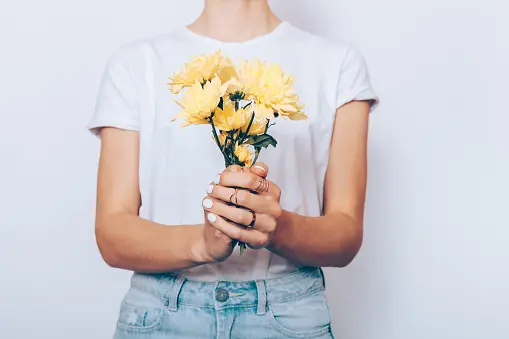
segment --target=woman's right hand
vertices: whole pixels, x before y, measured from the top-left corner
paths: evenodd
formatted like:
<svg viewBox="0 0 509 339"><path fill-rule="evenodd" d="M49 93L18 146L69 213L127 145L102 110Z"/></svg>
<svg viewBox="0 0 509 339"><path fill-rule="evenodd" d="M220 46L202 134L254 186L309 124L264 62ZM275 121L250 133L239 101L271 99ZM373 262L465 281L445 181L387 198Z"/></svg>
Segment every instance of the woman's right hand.
<svg viewBox="0 0 509 339"><path fill-rule="evenodd" d="M210 222L208 218L213 217L209 215L208 211L204 211L204 226L202 244L203 249L202 249L205 260L207 263L221 262L227 259L232 253L235 246L237 242L221 232L214 227Z"/></svg>
<svg viewBox="0 0 509 339"><path fill-rule="evenodd" d="M203 237L201 241L200 249L202 261L206 263L222 262L230 256L238 242L237 240L231 238L220 231L210 223L216 220L208 218L218 218L218 216L207 211L210 206L206 206L207 203L211 203L210 197L207 195L202 201L202 205L204 209L204 224ZM239 166L230 166L223 171L226 172L234 172L243 171L243 169ZM214 183L210 183L207 189L207 193L211 194L214 187Z"/></svg>
<svg viewBox="0 0 509 339"><path fill-rule="evenodd" d="M201 250L203 261L207 263L221 262L227 259L232 253L237 243L237 241L224 234L211 224L210 218L217 218L217 216L208 212L206 206L207 202L210 202L208 195L202 199L202 205L204 209L204 224L203 237L201 243ZM211 182L206 190L208 194L212 193L214 183ZM225 172L232 171L239 171L237 167L231 166L224 170Z"/></svg>

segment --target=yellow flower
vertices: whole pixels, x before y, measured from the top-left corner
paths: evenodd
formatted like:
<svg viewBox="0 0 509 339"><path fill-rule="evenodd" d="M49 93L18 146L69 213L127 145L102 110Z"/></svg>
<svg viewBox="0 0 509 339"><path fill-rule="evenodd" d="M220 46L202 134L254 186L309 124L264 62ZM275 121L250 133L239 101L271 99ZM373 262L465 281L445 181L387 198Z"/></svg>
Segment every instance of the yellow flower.
<svg viewBox="0 0 509 339"><path fill-rule="evenodd" d="M206 82L203 87L198 81L187 90L181 102L176 101L183 109L172 121L182 118L187 119L182 126L187 126L193 124L204 124L208 123L208 120L217 107L219 101L223 94L221 90L221 83L220 79L216 77L210 81Z"/></svg>
<svg viewBox="0 0 509 339"><path fill-rule="evenodd" d="M249 151L246 147L242 146L236 145L234 153L237 157L241 163L243 163L246 167L250 167L251 165L252 159L251 155Z"/></svg>
<svg viewBox="0 0 509 339"><path fill-rule="evenodd" d="M249 130L248 135L256 135L263 134L265 131L268 120L264 119L259 119L258 115L256 114L255 113L255 117L251 125ZM246 108L245 111L246 120L246 124L242 127L242 132L246 132L248 126L251 119L253 113L253 109L250 110Z"/></svg>
<svg viewBox="0 0 509 339"><path fill-rule="evenodd" d="M220 68L218 72L218 75L221 80L223 84L225 83L232 78L237 78L237 72L234 64L229 57L224 57L221 62Z"/></svg>
<svg viewBox="0 0 509 339"><path fill-rule="evenodd" d="M230 102L226 104L225 103L223 109L217 107L213 117L213 121L215 125L219 130L224 131L228 131L235 130L239 129L246 124L246 114L244 109L240 108L236 111L235 111L233 102Z"/></svg>
<svg viewBox="0 0 509 339"><path fill-rule="evenodd" d="M299 99L292 87L294 80L293 75L285 75L282 69L276 64L271 64L254 59L252 62L242 61L239 66L237 74L238 80L246 94L246 99L253 100L255 105L254 109L259 120L271 119L274 118L274 113L296 120L306 119L308 117L302 112L303 106L298 103Z"/></svg>
<svg viewBox="0 0 509 339"><path fill-rule="evenodd" d="M185 64L183 69L169 78L170 80L168 83L170 89L174 94L178 94L183 88L192 86L197 82L202 84L210 80L216 76L221 67L226 67L232 64L230 60L223 57L220 50L210 55L203 55L192 58L189 62Z"/></svg>
<svg viewBox="0 0 509 339"><path fill-rule="evenodd" d="M234 94L239 92L243 92L243 90L242 86L238 80L234 77L233 77L228 80L229 81L224 82L221 89L224 94L225 95L229 96L225 99L228 100L230 94Z"/></svg>

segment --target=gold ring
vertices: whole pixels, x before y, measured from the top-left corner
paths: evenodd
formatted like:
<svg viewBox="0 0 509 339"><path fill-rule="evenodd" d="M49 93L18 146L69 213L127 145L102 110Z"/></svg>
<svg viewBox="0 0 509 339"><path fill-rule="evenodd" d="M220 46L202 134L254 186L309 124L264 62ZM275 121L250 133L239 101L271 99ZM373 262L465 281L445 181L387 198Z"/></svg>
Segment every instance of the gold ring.
<svg viewBox="0 0 509 339"><path fill-rule="evenodd" d="M269 181L263 178L259 178L258 183L258 187L254 190L258 193L262 193L270 191L269 190Z"/></svg>
<svg viewBox="0 0 509 339"><path fill-rule="evenodd" d="M234 190L234 191L230 197L230 202L236 206L238 206L237 195L237 191L239 190L235 189ZM231 199L234 197L235 197L235 202Z"/></svg>

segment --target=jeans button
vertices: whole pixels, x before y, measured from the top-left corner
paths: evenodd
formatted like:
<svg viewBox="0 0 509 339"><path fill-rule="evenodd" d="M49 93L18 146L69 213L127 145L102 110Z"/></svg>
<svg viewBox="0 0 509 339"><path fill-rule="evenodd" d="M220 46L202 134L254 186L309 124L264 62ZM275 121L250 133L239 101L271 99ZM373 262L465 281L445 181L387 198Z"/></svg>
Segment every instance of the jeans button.
<svg viewBox="0 0 509 339"><path fill-rule="evenodd" d="M215 293L215 299L220 302L225 302L228 300L229 296L229 294L227 290L220 288L221 289L217 289Z"/></svg>

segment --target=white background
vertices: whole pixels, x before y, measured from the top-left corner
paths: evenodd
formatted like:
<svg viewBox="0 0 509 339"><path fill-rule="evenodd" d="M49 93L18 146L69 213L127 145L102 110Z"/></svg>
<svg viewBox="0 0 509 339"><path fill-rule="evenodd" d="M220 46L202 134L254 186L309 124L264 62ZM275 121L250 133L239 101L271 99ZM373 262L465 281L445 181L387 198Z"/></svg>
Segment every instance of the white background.
<svg viewBox="0 0 509 339"><path fill-rule="evenodd" d="M282 0L272 2L278 15L306 30L342 39L358 48L366 57L382 105L372 117L370 145L370 183L368 192L365 245L354 263L346 269L327 269L327 282L337 338L350 339L509 339L509 225L508 208L509 176L508 44L508 2L457 0L346 0L312 1ZM0 254L0 337L8 339L29 338L74 339L111 338L121 297L127 288L129 273L108 268L102 261L94 243L93 222L96 171L99 142L84 129L92 112L99 81L107 56L122 43L166 32L195 18L201 9L201 1L135 0L41 1L19 0L0 4Z"/></svg>

